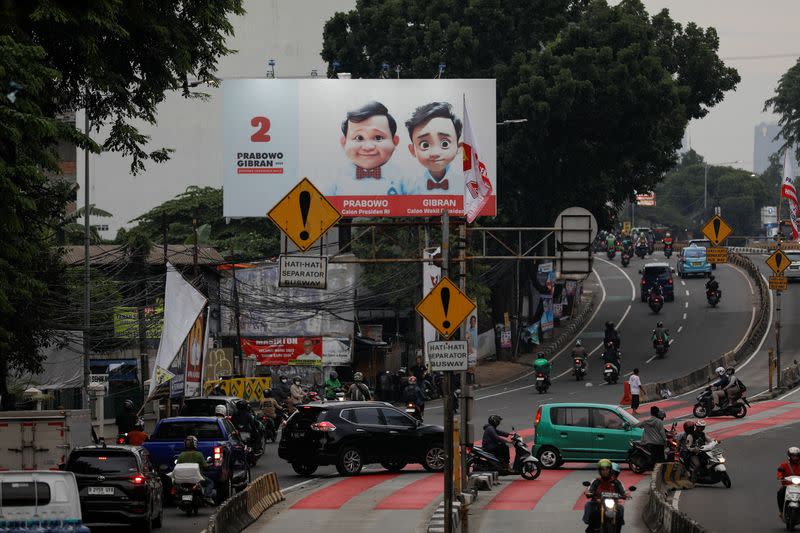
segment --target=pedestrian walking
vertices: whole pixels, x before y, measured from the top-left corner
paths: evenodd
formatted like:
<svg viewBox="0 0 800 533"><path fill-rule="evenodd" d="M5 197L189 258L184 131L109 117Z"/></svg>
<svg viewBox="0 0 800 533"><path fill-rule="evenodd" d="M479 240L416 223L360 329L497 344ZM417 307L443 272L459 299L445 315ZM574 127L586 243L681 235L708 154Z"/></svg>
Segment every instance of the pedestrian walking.
<svg viewBox="0 0 800 533"><path fill-rule="evenodd" d="M639 375L639 368L634 368L633 372L629 378L628 382L630 387L631 395L631 406L633 414L638 414L638 410L640 403L640 393L641 381Z"/></svg>

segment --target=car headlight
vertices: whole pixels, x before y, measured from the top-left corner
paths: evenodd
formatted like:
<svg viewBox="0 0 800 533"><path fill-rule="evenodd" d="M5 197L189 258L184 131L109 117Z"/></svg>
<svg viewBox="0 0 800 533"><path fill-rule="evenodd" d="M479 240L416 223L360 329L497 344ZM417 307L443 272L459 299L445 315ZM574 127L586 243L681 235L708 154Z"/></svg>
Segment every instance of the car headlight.
<svg viewBox="0 0 800 533"><path fill-rule="evenodd" d="M725 457L719 456L717 459L719 463L725 463L726 461Z"/></svg>
<svg viewBox="0 0 800 533"><path fill-rule="evenodd" d="M607 509L613 509L616 503L614 499L612 498L606 498L602 501Z"/></svg>

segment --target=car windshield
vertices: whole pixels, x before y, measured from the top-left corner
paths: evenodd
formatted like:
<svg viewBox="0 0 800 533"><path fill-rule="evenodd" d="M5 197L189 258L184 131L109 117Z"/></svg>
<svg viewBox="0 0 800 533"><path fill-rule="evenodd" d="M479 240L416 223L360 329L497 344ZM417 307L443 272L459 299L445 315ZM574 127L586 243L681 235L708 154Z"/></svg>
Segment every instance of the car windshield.
<svg viewBox="0 0 800 533"><path fill-rule="evenodd" d="M793 262L800 262L800 252L787 252L787 257Z"/></svg>
<svg viewBox="0 0 800 533"><path fill-rule="evenodd" d="M643 272L644 277L650 279L654 279L663 276L667 275L667 267L659 266L660 267L650 266L645 268Z"/></svg>
<svg viewBox="0 0 800 533"><path fill-rule="evenodd" d="M705 258L706 252L704 248L698 248L688 248L684 250L684 256L687 258Z"/></svg>
<svg viewBox="0 0 800 533"><path fill-rule="evenodd" d="M222 439L224 438L222 431L216 421L175 421L171 422L162 422L150 438L150 440L182 440L189 435L193 435L200 440L207 439L205 440Z"/></svg>
<svg viewBox="0 0 800 533"><path fill-rule="evenodd" d="M225 400L203 399L195 399L186 402L179 413L183 416L215 416L215 406L225 404Z"/></svg>
<svg viewBox="0 0 800 533"><path fill-rule="evenodd" d="M711 243L707 240L693 240L688 244L692 245L707 248L705 247L710 247Z"/></svg>
<svg viewBox="0 0 800 533"><path fill-rule="evenodd" d="M137 472L138 466L135 457L130 453L115 453L104 450L76 453L71 455L66 469L77 474L107 474Z"/></svg>

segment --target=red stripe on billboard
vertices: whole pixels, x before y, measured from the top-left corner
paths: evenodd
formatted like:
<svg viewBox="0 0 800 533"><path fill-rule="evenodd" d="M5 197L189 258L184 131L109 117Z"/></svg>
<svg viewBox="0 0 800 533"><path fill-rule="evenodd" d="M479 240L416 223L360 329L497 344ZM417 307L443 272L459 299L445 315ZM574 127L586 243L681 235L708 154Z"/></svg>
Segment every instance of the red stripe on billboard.
<svg viewBox="0 0 800 533"><path fill-rule="evenodd" d="M395 195L373 196L325 196L344 217L365 217L386 216L419 217L440 216L445 209L452 216L463 216L464 212L463 191L457 191L459 194L430 196L424 195ZM489 196L485 205L479 214L481 216L496 216L496 195Z"/></svg>

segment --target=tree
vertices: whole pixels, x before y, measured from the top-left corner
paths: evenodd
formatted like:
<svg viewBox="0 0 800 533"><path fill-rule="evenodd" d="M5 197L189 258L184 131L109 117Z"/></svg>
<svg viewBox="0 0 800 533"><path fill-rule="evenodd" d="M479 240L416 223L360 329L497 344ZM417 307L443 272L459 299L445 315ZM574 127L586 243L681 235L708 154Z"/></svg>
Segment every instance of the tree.
<svg viewBox="0 0 800 533"><path fill-rule="evenodd" d="M774 96L765 102L764 111L772 111L780 116L779 123L781 127L780 134L784 141L780 152L794 145L796 159L800 160L800 58L795 65L782 75L775 92Z"/></svg>
<svg viewBox="0 0 800 533"><path fill-rule="evenodd" d="M86 210L83 206L71 213L64 215L62 220L57 229L56 239L59 245L71 244L76 245L84 244L85 234L85 227L82 221ZM109 218L113 216L112 214L95 206L94 204L89 204L89 213L91 217ZM90 227L90 240L93 245L103 241L95 225L90 226Z"/></svg>

